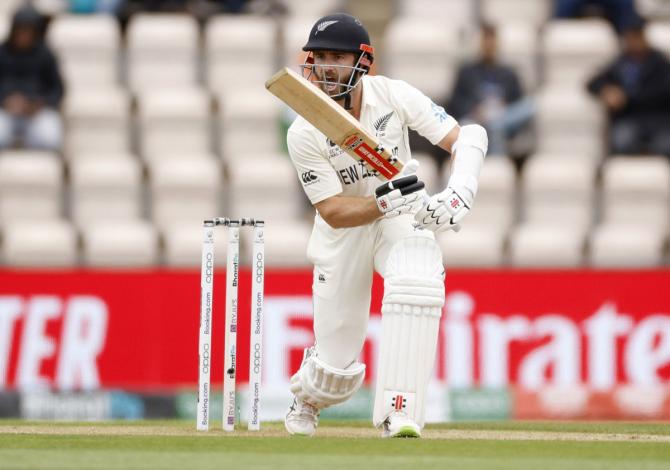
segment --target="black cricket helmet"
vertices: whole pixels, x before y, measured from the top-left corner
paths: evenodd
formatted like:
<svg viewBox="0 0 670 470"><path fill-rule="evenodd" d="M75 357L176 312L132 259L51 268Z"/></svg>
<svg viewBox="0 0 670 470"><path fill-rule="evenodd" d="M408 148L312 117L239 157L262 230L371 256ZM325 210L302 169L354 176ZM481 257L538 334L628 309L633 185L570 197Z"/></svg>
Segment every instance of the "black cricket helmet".
<svg viewBox="0 0 670 470"><path fill-rule="evenodd" d="M335 99L341 99L347 97L361 79L369 70L374 58L374 50L371 44L368 32L358 19L345 13L336 13L322 17L316 21L310 32L308 41L303 48L303 51L309 52L303 68L308 73L307 77L324 88L336 85L338 91L329 95ZM347 52L359 55L353 67L338 65L315 65L313 55L314 51L326 51ZM351 73L346 83L339 82L339 72L337 82L326 80L325 76L312 76L316 67L322 67L333 68L341 72Z"/></svg>

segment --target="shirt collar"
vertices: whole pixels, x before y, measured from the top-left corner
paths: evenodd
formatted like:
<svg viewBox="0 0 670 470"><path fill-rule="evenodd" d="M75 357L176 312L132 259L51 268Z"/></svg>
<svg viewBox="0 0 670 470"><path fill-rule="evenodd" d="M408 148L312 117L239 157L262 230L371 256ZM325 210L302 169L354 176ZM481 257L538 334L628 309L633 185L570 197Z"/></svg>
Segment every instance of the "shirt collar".
<svg viewBox="0 0 670 470"><path fill-rule="evenodd" d="M362 99L361 108L368 106L373 107L377 107L377 98L374 93L372 89L368 83L368 76L366 75L361 78L362 92Z"/></svg>

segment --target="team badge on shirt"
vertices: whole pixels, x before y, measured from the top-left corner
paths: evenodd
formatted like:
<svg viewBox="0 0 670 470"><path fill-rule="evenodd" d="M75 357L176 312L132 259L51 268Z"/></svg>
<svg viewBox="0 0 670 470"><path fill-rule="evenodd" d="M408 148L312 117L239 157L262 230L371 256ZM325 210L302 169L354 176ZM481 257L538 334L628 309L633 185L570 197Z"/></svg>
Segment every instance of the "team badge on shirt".
<svg viewBox="0 0 670 470"><path fill-rule="evenodd" d="M386 128L394 112L392 111L387 114L381 117L374 122L373 125L375 129L377 137L384 137L386 134Z"/></svg>
<svg viewBox="0 0 670 470"><path fill-rule="evenodd" d="M448 116L444 108L435 104L431 102L431 107L433 111L434 116L441 122L443 122L447 120Z"/></svg>

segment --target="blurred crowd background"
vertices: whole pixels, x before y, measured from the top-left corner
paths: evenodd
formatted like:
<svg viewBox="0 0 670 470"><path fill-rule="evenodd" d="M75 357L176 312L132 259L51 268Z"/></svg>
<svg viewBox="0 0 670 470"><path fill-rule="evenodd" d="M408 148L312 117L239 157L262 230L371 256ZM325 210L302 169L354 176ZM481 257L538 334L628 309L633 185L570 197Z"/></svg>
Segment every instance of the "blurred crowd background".
<svg viewBox="0 0 670 470"><path fill-rule="evenodd" d="M197 266L200 261L202 219L217 216L266 218L267 261L270 266L306 267L305 252L314 212L306 200L285 150L284 134L294 115L264 89L264 81L283 65L297 66L302 59L300 50L314 21L324 14L342 10L358 16L371 32L375 49L375 72L411 82L463 123L473 121L486 125L491 144L474 210L460 233L439 235L448 267L653 267L669 263L670 181L670 6L669 0L180 0L3 0L0 4L0 267L110 267ZM448 156L413 134L413 148L430 191L441 191L448 177Z"/></svg>

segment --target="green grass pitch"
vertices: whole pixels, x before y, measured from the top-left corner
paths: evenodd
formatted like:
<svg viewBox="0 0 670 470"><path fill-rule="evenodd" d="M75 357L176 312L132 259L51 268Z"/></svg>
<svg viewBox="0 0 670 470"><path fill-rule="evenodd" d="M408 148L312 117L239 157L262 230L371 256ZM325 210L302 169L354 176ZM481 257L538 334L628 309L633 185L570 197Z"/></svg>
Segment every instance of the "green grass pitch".
<svg viewBox="0 0 670 470"><path fill-rule="evenodd" d="M261 433L241 431L232 434L224 433L216 422L209 433L197 433L193 422L170 421L79 423L28 422L13 420L0 420L0 469L217 469L344 469L348 470L384 468L389 469L526 469L605 469L609 470L632 469L670 469L670 424L654 423L495 422L428 425L421 440L380 439L378 432L367 423L323 422L317 438L288 437L280 423L264 423Z"/></svg>

